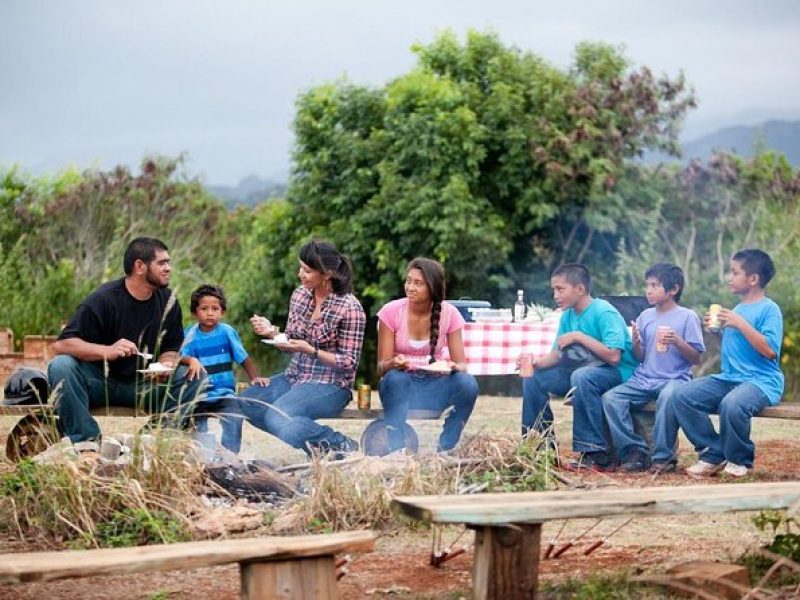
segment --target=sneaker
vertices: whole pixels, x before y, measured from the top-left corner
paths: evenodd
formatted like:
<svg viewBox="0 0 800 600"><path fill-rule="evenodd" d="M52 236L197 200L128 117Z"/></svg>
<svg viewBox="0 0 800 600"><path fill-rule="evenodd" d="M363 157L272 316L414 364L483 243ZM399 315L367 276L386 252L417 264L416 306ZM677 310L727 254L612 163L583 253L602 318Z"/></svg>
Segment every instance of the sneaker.
<svg viewBox="0 0 800 600"><path fill-rule="evenodd" d="M672 461L656 461L658 462L653 462L648 470L648 472L654 475L659 475L669 473L674 473L677 468L676 462Z"/></svg>
<svg viewBox="0 0 800 600"><path fill-rule="evenodd" d="M571 471L589 470L597 472L615 472L616 466L611 458L606 452L601 451L599 452L592 452L582 453L577 461L571 461L563 465L565 469Z"/></svg>
<svg viewBox="0 0 800 600"><path fill-rule="evenodd" d="M731 476L735 478L739 478L747 475L749 471L748 467L730 462L728 462L722 471L722 473Z"/></svg>
<svg viewBox="0 0 800 600"><path fill-rule="evenodd" d="M629 452L625 461L621 464L620 469L625 472L633 473L646 471L650 461L647 453L638 448L635 448Z"/></svg>
<svg viewBox="0 0 800 600"><path fill-rule="evenodd" d="M726 465L726 461L716 464L701 460L686 469L687 474L693 477L706 477L715 475L724 469Z"/></svg>

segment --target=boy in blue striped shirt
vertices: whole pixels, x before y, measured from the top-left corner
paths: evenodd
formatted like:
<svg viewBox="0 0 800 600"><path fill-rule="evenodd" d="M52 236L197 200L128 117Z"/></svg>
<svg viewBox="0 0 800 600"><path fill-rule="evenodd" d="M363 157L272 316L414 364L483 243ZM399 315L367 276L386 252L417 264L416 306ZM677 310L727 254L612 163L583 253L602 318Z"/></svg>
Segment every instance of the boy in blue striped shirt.
<svg viewBox="0 0 800 600"><path fill-rule="evenodd" d="M270 379L258 376L256 368L242 344L236 329L221 321L227 309L226 298L222 287L211 285L201 285L191 295L191 311L197 320L196 324L185 327L184 342L180 354L188 365L190 373L197 375L204 370L208 376L208 384L204 401L198 404L194 421L198 431L207 431L207 422L209 413L219 417L222 428L222 446L235 453L240 451L243 419L239 412L236 397L236 383L233 370L235 362L244 368L251 385L268 385Z"/></svg>

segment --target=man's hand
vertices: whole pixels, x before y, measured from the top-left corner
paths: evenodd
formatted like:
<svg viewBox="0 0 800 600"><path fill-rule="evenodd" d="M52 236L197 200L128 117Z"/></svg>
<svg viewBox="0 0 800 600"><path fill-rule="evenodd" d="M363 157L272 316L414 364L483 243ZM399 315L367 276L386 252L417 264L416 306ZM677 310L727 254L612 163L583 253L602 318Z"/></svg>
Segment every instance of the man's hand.
<svg viewBox="0 0 800 600"><path fill-rule="evenodd" d="M124 338L121 338L108 347L104 355L104 359L109 362L138 354L138 348L135 343Z"/></svg>

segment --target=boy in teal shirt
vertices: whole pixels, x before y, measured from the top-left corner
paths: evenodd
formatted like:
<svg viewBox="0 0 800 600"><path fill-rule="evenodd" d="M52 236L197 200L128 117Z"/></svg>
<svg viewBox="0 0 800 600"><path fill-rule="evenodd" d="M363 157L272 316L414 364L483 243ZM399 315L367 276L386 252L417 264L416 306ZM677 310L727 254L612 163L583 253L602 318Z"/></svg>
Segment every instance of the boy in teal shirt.
<svg viewBox="0 0 800 600"><path fill-rule="evenodd" d="M698 462L687 469L687 474L698 477L714 475L721 471L734 477L744 476L753 467L755 447L750 438L751 417L767 406L779 403L785 380L780 369L780 351L783 335L783 321L780 307L765 295L764 289L775 274L775 267L769 255L757 248L738 251L731 259L728 285L731 292L740 296L741 301L733 310L722 309L718 316L722 327L721 354L721 372L676 387L667 398L669 408L700 456ZM709 413L719 413L720 430L717 434L709 417ZM710 321L707 313L706 324Z"/></svg>
<svg viewBox="0 0 800 600"><path fill-rule="evenodd" d="M615 461L604 434L604 416L601 398L602 394L625 381L631 376L636 364L632 351L632 341L623 317L610 303L591 297L591 275L585 266L575 263L567 263L552 271L551 280L555 302L563 311L553 349L546 355L534 360L534 376L523 380L522 434L537 430L551 437L553 416L549 403L549 394L565 395L574 386L573 405L573 450L582 454L575 466L604 471L614 469ZM562 352L574 345L580 345L594 356L593 364L577 365L562 357Z"/></svg>

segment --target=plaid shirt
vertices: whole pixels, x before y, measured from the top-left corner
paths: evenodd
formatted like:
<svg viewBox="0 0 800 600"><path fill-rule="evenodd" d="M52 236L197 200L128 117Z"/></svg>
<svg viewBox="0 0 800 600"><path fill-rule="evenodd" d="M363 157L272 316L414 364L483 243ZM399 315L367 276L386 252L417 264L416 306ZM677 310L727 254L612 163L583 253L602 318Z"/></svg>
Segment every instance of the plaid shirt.
<svg viewBox="0 0 800 600"><path fill-rule="evenodd" d="M285 333L289 338L305 340L320 350L333 353L336 358L335 366L330 366L322 361L301 353L294 353L285 374L290 383L332 383L346 389L351 387L354 381L361 354L366 319L364 311L358 299L351 294L342 295L330 294L324 300L319 317L315 320L311 319L315 306L314 293L301 287L294 291L290 301L289 313Z"/></svg>

